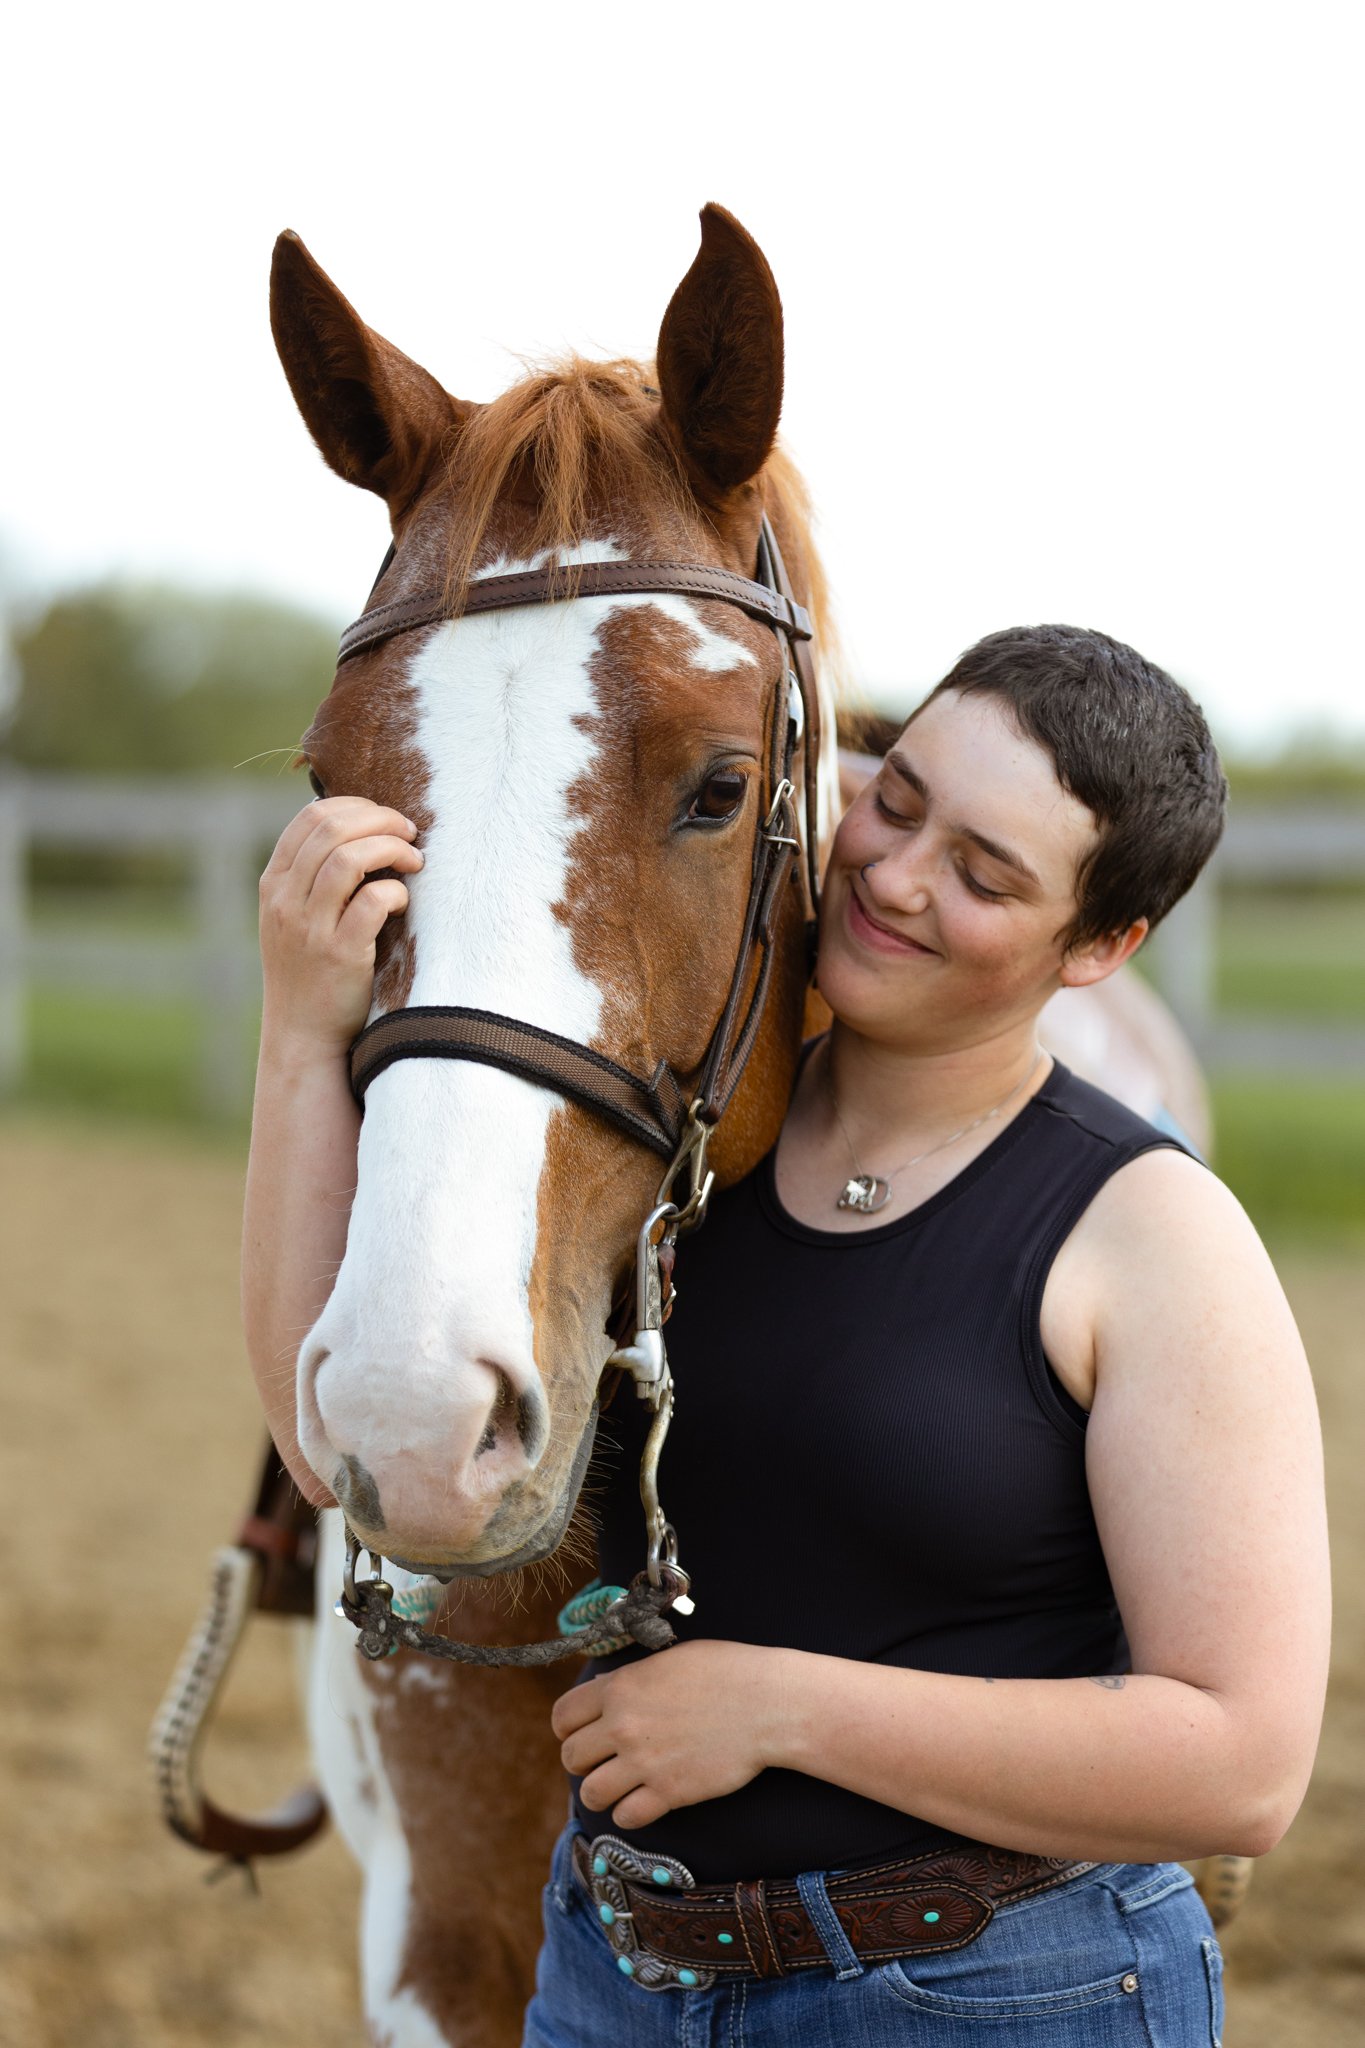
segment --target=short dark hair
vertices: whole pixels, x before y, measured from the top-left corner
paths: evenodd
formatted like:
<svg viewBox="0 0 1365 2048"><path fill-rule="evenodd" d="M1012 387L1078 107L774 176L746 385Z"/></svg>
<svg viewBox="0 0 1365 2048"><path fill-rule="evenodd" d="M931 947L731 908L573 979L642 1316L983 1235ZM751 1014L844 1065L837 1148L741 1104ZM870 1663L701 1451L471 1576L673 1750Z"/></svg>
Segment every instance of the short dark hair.
<svg viewBox="0 0 1365 2048"><path fill-rule="evenodd" d="M1009 629L989 635L964 653L926 702L947 691L995 696L1007 705L1019 729L1048 752L1062 786L1092 812L1099 826L1098 840L1077 877L1078 914L1063 936L1068 949L1126 929L1141 917L1154 927L1193 884L1219 842L1225 822L1227 783L1203 712L1186 690L1131 648L1098 631L1054 624Z"/></svg>

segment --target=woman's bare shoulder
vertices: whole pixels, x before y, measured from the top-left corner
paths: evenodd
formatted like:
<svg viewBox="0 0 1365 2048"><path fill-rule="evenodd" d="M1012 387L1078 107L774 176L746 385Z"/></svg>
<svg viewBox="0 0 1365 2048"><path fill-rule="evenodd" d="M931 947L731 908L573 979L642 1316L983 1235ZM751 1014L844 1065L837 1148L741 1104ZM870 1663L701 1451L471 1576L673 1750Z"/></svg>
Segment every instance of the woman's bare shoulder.
<svg viewBox="0 0 1365 2048"><path fill-rule="evenodd" d="M1138 1155L1110 1176L1079 1220L1067 1245L1108 1268L1130 1268L1136 1258L1154 1259L1173 1268L1206 1267L1229 1257L1269 1266L1268 1258L1252 1223L1238 1199L1212 1169L1179 1148L1163 1146Z"/></svg>
<svg viewBox="0 0 1365 2048"><path fill-rule="evenodd" d="M1208 1168L1182 1151L1163 1147L1138 1156L1116 1172L1089 1205L1060 1250L1048 1280L1042 1308L1043 1347L1058 1376L1084 1408L1092 1408L1101 1366L1151 1356L1193 1356L1203 1345L1231 1346L1274 1327L1286 1349L1297 1352L1297 1333L1268 1253L1236 1196Z"/></svg>

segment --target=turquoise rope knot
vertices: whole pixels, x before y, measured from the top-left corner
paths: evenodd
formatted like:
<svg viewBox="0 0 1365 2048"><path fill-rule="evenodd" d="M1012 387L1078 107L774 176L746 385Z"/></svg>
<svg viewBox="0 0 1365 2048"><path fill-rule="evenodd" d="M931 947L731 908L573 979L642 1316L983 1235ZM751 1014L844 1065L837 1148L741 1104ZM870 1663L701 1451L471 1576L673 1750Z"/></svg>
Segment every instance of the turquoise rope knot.
<svg viewBox="0 0 1365 2048"><path fill-rule="evenodd" d="M412 1623L424 1630L429 1630L439 1609L445 1589L437 1579L425 1578L413 1585L399 1590L393 1594L390 1605L392 1613L401 1620ZM404 1646L395 1640L384 1653L387 1657L394 1655Z"/></svg>
<svg viewBox="0 0 1365 2048"><path fill-rule="evenodd" d="M605 1586L596 1577L568 1601L558 1615L557 1624L560 1635L566 1637L580 1633L602 1617L616 1602L627 1598L627 1589L617 1586ZM598 1657L608 1655L629 1646L631 1639L627 1634L586 1646L585 1654Z"/></svg>

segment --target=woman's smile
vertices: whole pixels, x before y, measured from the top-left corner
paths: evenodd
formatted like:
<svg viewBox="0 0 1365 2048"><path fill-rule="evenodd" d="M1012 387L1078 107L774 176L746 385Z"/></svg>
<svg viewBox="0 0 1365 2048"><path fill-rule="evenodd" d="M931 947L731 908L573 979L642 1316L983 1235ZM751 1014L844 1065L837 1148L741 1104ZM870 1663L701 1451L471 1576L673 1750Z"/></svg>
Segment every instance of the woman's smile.
<svg viewBox="0 0 1365 2048"><path fill-rule="evenodd" d="M906 935L897 932L879 921L861 902L854 887L850 884L846 920L849 931L856 941L878 952L923 957L937 957L937 951Z"/></svg>

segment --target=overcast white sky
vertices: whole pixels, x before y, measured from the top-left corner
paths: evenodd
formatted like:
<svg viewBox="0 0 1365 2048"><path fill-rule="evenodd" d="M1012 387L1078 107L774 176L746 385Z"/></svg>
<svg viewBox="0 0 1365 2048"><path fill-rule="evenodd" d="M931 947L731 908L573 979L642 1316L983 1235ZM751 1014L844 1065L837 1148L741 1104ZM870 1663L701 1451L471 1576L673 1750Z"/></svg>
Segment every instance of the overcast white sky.
<svg viewBox="0 0 1365 2048"><path fill-rule="evenodd" d="M907 698L931 683L970 640L1007 623L1061 618L1127 638L1198 691L1223 739L1255 744L1305 722L1365 735L1362 637L1361 11L1356 4L952 0L647 7L288 4L71 6L56 3L10 20L3 153L8 282L6 456L0 471L0 575L50 585L110 571L264 587L345 620L359 609L386 538L383 507L325 471L293 409L269 339L265 285L274 234L295 227L366 318L464 397L489 397L515 374L508 350L651 353L664 304L695 251L697 207L715 197L739 214L771 259L788 314L787 436L814 489L844 632L867 686Z"/></svg>

